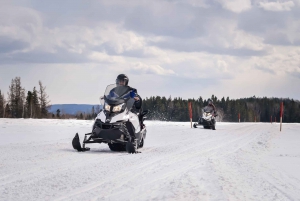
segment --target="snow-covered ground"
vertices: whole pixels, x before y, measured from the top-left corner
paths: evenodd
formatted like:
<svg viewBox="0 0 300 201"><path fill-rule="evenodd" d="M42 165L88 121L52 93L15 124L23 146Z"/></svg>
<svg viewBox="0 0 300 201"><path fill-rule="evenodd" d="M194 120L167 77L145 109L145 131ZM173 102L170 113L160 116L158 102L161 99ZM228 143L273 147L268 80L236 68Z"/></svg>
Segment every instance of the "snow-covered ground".
<svg viewBox="0 0 300 201"><path fill-rule="evenodd" d="M79 153L72 148L71 141L77 131L82 141L84 133L91 131L92 121L70 120L0 119L0 200L137 200L285 200L300 200L300 124L283 124L283 131L279 133L279 124L261 123L217 123L217 130L191 129L189 123L147 122L148 133L142 153L130 155L125 152L111 152L106 144L92 144L90 152Z"/></svg>

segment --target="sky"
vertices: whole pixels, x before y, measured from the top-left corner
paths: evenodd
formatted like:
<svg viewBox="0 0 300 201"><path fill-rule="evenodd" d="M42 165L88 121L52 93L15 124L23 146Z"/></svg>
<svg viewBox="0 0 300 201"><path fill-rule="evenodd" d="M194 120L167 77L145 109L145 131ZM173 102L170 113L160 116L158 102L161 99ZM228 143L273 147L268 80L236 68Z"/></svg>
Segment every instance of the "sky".
<svg viewBox="0 0 300 201"><path fill-rule="evenodd" d="M114 83L118 74L125 73L129 78L129 86L136 88L142 98L154 96L193 98L198 99L201 95L205 100L213 94L219 98L226 97L233 99L248 97L272 97L300 99L300 0L147 0L124 1L120 0L67 0L63 1L17 0L0 0L0 90L7 98L7 92L12 79L21 76L21 82L26 91L32 90L34 86L38 87L38 81L41 80L52 104L97 104L107 85Z"/></svg>

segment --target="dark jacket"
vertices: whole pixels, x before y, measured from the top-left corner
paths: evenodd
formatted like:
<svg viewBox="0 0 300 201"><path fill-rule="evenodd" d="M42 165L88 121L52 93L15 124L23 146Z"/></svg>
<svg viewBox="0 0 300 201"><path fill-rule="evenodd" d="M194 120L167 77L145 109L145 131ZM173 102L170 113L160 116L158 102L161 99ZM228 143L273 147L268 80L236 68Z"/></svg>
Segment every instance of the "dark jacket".
<svg viewBox="0 0 300 201"><path fill-rule="evenodd" d="M208 105L204 107L204 111L210 112L211 113L215 115L217 114L215 106L212 104L210 105Z"/></svg>
<svg viewBox="0 0 300 201"><path fill-rule="evenodd" d="M136 89L131 87L129 88L135 93L135 97L138 97L140 99L137 101L135 101L134 106L136 110L140 111L142 108L142 99L138 94Z"/></svg>
<svg viewBox="0 0 300 201"><path fill-rule="evenodd" d="M139 97L139 100L134 102L134 109L138 112L142 107L142 101L141 97L137 94L137 90L136 89L129 86L119 86L121 87L116 87L111 90L108 96L111 97L118 97L118 94L126 94L122 96L126 98L132 97L130 98Z"/></svg>

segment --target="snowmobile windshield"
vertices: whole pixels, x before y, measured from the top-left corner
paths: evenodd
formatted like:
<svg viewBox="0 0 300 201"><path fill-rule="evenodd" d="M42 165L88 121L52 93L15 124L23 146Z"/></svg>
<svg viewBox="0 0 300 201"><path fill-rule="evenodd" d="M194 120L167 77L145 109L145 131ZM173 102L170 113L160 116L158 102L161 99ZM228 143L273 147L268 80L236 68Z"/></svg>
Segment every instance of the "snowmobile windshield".
<svg viewBox="0 0 300 201"><path fill-rule="evenodd" d="M108 85L105 91L104 96L104 100L107 104L112 105L117 105L125 103L127 108L130 110L134 103L134 99L132 97L131 99L130 93L132 89L130 87L122 85L112 84L110 85Z"/></svg>

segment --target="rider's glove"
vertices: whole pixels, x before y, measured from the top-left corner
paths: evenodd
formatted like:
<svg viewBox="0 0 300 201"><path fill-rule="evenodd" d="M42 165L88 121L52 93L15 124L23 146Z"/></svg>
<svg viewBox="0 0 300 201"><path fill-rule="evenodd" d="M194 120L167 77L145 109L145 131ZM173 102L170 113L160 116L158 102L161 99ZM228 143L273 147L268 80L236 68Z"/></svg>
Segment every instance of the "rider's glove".
<svg viewBox="0 0 300 201"><path fill-rule="evenodd" d="M136 97L136 93L133 91L130 92L130 97L132 98Z"/></svg>

